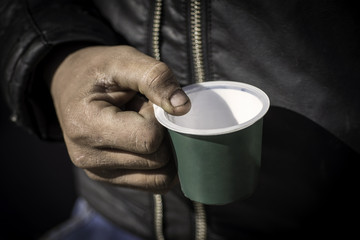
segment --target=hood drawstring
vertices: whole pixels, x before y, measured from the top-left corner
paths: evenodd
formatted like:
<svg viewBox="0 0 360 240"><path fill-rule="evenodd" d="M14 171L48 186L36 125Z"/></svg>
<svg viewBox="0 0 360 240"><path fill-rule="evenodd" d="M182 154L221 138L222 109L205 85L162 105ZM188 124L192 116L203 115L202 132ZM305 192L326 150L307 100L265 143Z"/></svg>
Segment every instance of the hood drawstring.
<svg viewBox="0 0 360 240"><path fill-rule="evenodd" d="M199 48L199 40L201 40L200 7L200 0L192 0L191 6L192 8L192 26L193 43L194 55L194 63L202 63L201 57L202 57L201 51L202 51L201 44ZM160 60L160 28L161 22L162 4L162 0L155 0L154 16L153 20L152 33L152 55L156 60ZM206 219L206 215L203 203L193 202L194 206L195 218L195 240L205 240L207 231ZM154 204L154 223L156 239L159 240L165 240L163 229L163 200L161 194L153 194ZM204 75L202 71L201 72L202 67L197 65L196 67L197 71L197 76L198 82L202 82L204 79Z"/></svg>

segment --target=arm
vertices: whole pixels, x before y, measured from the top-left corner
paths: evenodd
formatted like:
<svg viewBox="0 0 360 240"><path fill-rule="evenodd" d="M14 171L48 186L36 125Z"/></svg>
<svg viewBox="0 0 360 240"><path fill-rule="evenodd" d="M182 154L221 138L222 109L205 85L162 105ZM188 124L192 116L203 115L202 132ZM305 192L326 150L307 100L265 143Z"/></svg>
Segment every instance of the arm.
<svg viewBox="0 0 360 240"><path fill-rule="evenodd" d="M30 129L44 138L52 137L51 119L59 120L70 157L74 164L85 171L90 178L118 185L156 192L165 192L176 182L175 164L165 131L155 119L151 102L163 107L169 113L179 115L186 113L190 108L189 100L180 87L170 69L164 64L128 46L104 46L121 43L108 27L83 9L79 12L80 4L75 8L72 2L69 6L65 4L45 7L19 5L12 18L21 13L31 19L30 23L20 18L20 23L8 21L2 39L7 35L14 38L20 34L22 41L6 41L6 47L1 48L2 53L13 60L8 62L4 61L0 65L4 72L4 88L9 104L12 108L16 122ZM72 16L79 18L59 23L57 19L66 19L55 15L63 14L60 9L67 8L77 12L73 15L66 12L67 17ZM147 97L150 102L138 96L139 92ZM16 5L8 2L4 9ZM14 31L15 26L22 29ZM56 110L56 116L53 108L53 102ZM51 88L51 96L47 88ZM47 110L53 111L49 114Z"/></svg>
<svg viewBox="0 0 360 240"><path fill-rule="evenodd" d="M3 0L0 6L0 56L0 76L3 94L12 112L12 120L44 139L61 139L61 133L57 121L50 94L43 78L43 72L46 67L42 63L53 50L65 45L89 44L96 45L114 45L122 41L96 14L90 1L35 1Z"/></svg>

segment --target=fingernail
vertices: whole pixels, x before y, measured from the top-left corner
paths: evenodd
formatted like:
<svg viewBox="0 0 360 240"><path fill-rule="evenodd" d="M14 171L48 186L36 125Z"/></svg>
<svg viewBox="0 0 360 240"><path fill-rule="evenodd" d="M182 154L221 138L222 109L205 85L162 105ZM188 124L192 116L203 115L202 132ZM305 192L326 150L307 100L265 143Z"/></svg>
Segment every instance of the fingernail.
<svg viewBox="0 0 360 240"><path fill-rule="evenodd" d="M180 89L179 89L171 96L170 101L170 102L173 107L176 107L181 106L186 104L189 100L185 93Z"/></svg>

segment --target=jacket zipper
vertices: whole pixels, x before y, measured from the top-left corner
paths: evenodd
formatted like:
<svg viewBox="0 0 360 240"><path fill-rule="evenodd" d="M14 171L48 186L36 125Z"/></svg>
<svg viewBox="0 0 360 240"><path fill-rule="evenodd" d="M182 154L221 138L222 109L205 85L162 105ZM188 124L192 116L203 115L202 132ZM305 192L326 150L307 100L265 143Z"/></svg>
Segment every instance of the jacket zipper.
<svg viewBox="0 0 360 240"><path fill-rule="evenodd" d="M155 235L157 240L165 240L164 234L163 231L163 205L162 196L159 194L155 194L153 195L154 201L154 219Z"/></svg>
<svg viewBox="0 0 360 240"><path fill-rule="evenodd" d="M194 63L195 81L198 83L205 81L203 58L202 36L201 13L201 4L200 0L191 0L190 7L191 5L191 30L192 48ZM160 30L162 6L162 0L155 0L154 17L153 21L152 42L152 55L156 60L160 60ZM207 235L206 215L204 205L198 202L193 202L195 215L195 240L205 240ZM155 234L157 240L165 240L163 229L163 200L161 194L153 194L154 204L154 216Z"/></svg>
<svg viewBox="0 0 360 240"><path fill-rule="evenodd" d="M203 50L202 35L201 12L201 1L199 0L191 0L191 14L190 18L191 24L191 33L192 45L192 49L194 64L195 81L198 83L206 81L205 80L204 68L203 57Z"/></svg>
<svg viewBox="0 0 360 240"><path fill-rule="evenodd" d="M203 59L203 45L202 41L201 6L201 0L191 0L190 4L191 8L190 14L191 32L193 61L194 67L195 78L195 82L200 83L205 81L205 75ZM195 240L205 240L207 235L206 213L205 212L204 205L198 202L193 202L195 215Z"/></svg>
<svg viewBox="0 0 360 240"><path fill-rule="evenodd" d="M160 28L161 20L162 4L162 0L155 0L155 4L153 20L152 33L152 54L155 59L159 61L160 59L160 41L159 43L160 35Z"/></svg>
<svg viewBox="0 0 360 240"><path fill-rule="evenodd" d="M206 215L206 213L203 204L198 202L193 202L194 206L195 216L195 239L198 240L205 240L207 235Z"/></svg>
<svg viewBox="0 0 360 240"><path fill-rule="evenodd" d="M161 20L162 4L162 0L155 0L154 15L153 15L152 38L152 55L156 60L160 61L160 28ZM155 194L153 195L154 203L154 220L155 236L157 240L165 240L164 234L163 231L163 203L162 196L159 194Z"/></svg>
<svg viewBox="0 0 360 240"><path fill-rule="evenodd" d="M153 15L152 38L152 55L155 59L159 61L160 59L160 28L161 20L162 4L162 0L155 0L154 15ZM163 231L163 203L162 196L159 194L155 194L153 195L154 205L154 220L155 236L157 240L165 240L164 234Z"/></svg>

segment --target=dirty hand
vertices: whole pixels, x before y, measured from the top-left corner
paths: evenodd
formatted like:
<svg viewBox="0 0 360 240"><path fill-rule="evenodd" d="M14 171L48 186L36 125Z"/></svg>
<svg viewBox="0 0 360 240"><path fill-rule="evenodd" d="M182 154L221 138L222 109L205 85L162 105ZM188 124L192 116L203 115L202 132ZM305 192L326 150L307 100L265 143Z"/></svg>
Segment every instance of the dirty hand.
<svg viewBox="0 0 360 240"><path fill-rule="evenodd" d="M166 192L173 184L176 178L175 166L168 138L164 129L155 118L152 103L160 106L169 113L175 115L182 115L190 110L190 101L180 87L170 69L164 64L128 46L104 47L97 46L84 48L73 53L66 57L59 66L53 76L51 84L51 92L66 144L72 162L78 167L84 169L87 175L92 179L123 186L155 192Z"/></svg>

